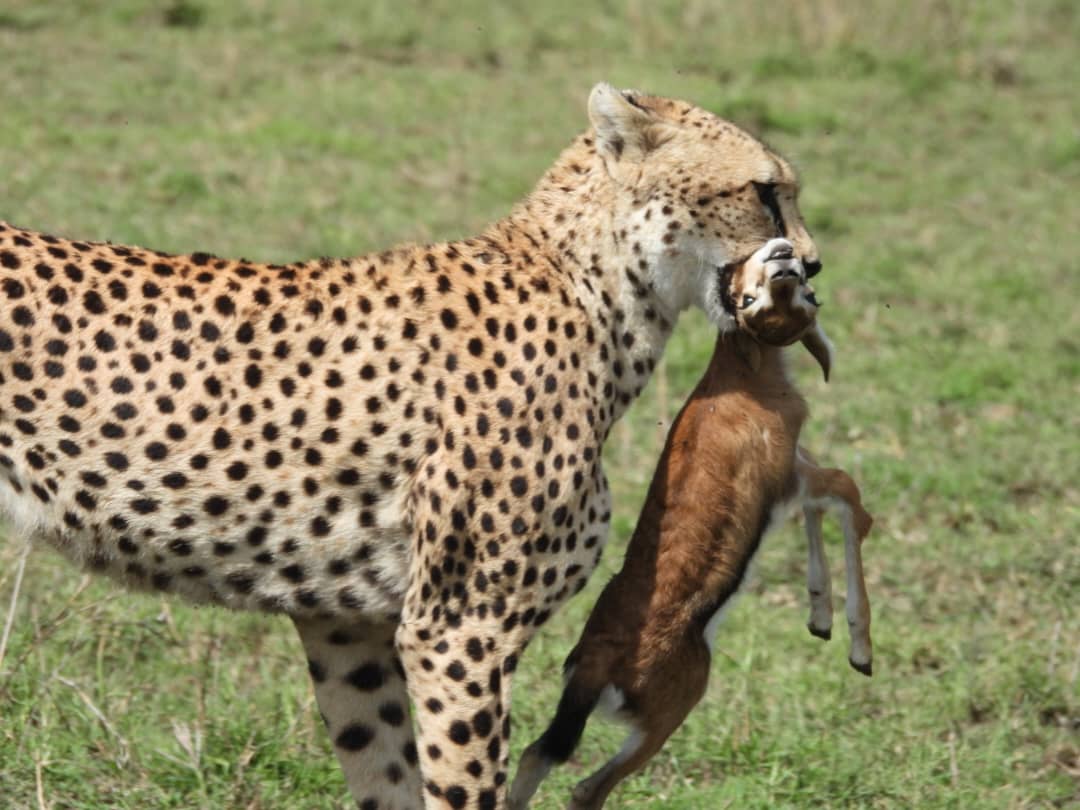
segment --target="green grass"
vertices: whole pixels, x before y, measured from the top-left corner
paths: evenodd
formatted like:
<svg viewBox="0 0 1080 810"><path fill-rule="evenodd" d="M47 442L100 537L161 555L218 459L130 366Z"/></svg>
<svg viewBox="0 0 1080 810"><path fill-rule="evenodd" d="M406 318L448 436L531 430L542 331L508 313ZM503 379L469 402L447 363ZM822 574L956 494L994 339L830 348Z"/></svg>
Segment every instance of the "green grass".
<svg viewBox="0 0 1080 810"><path fill-rule="evenodd" d="M689 98L753 128L801 166L804 207L827 266L818 286L839 355L835 381L826 387L800 357L797 371L815 412L804 439L820 456L855 473L878 523L864 550L874 619L875 677L867 681L847 667L844 633L825 645L805 633L804 544L794 525L771 538L721 635L709 695L643 774L626 783L611 805L638 808L1011 808L1080 806L1080 262L1072 248L1080 217L1080 98L1075 91L1080 16L1069 0L783 2L764 5L706 2L603 3L345 2L8 0L0 12L0 218L67 235L272 260L355 254L397 242L467 235L508 210L584 123L584 97L597 79ZM342 807L347 795L318 720L298 643L284 620L203 609L127 594L83 577L46 552L30 555L0 673L0 804L17 808ZM619 561L669 420L704 367L713 341L697 315L684 318L651 387L616 430L604 455L616 494L615 537L592 584L535 639L517 678L515 753L540 731L557 701L559 667L600 586ZM622 732L596 721L575 759L547 782L535 806L561 808L573 783L613 751ZM0 614L7 616L22 547L9 540L0 545ZM840 549L833 529L829 546L837 575Z"/></svg>

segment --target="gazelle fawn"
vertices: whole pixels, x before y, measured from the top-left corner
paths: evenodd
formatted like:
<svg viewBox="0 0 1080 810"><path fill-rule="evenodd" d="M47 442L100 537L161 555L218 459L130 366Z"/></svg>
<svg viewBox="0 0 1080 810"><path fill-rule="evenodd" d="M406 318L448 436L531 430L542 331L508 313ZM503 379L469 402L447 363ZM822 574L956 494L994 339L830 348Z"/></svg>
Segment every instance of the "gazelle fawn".
<svg viewBox="0 0 1080 810"><path fill-rule="evenodd" d="M833 352L817 321L818 304L789 242L775 238L745 261L723 269L722 304L740 324L738 332L719 335L709 367L672 426L621 570L606 586L565 666L566 683L554 718L545 733L524 752L511 792L510 810L523 810L553 764L565 762L578 744L591 711L601 706L629 725L631 732L616 756L575 788L569 807L576 810L598 809L620 781L644 765L673 733L706 691L714 635L722 612L738 589L764 534L800 505L805 511L809 550L810 631L828 639L832 621L830 583L821 536L821 517L826 508L839 512L845 536L851 665L868 676L871 670L870 616L858 550L873 520L862 507L857 486L844 471L821 468L797 443L808 408L785 371L782 347L801 339L828 376Z"/></svg>

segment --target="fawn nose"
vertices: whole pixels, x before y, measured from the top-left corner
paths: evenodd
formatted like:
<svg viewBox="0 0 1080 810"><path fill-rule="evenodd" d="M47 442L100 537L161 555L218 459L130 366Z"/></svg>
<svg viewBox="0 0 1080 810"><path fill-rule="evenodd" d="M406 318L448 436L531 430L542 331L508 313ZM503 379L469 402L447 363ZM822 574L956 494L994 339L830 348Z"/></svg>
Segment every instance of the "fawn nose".
<svg viewBox="0 0 1080 810"><path fill-rule="evenodd" d="M812 278L820 272L822 268L822 263L819 259L815 258L813 259L804 259L803 264L807 277Z"/></svg>
<svg viewBox="0 0 1080 810"><path fill-rule="evenodd" d="M782 288L793 290L801 280L798 271L791 269L784 269L773 274L769 279L769 285L775 291Z"/></svg>
<svg viewBox="0 0 1080 810"><path fill-rule="evenodd" d="M768 266L768 279L770 284L777 284L782 282L801 281L802 277L798 262L789 260L782 260L774 266Z"/></svg>

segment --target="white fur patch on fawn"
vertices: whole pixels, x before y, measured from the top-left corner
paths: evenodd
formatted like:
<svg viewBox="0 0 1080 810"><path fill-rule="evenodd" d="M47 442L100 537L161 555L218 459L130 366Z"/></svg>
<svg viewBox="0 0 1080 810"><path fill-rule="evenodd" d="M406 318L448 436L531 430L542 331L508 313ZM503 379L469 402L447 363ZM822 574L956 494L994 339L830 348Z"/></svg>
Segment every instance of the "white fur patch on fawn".
<svg viewBox="0 0 1080 810"><path fill-rule="evenodd" d="M619 713L625 704L625 696L622 690L609 683L603 689L600 694L597 704L597 710L607 717L617 719Z"/></svg>
<svg viewBox="0 0 1080 810"><path fill-rule="evenodd" d="M742 589L741 583L739 589L734 593L715 611L706 624L703 635L711 655L715 652L716 638L719 626L724 619L731 606Z"/></svg>
<svg viewBox="0 0 1080 810"><path fill-rule="evenodd" d="M609 683L602 689L596 704L596 710L610 719L618 719L618 713L625 704L625 695L620 689ZM571 666L563 672L563 687L572 680L576 667Z"/></svg>
<svg viewBox="0 0 1080 810"><path fill-rule="evenodd" d="M641 730L637 728L632 728L631 732L624 741L619 751L612 760L612 765L618 765L627 760L641 747L645 740L645 733Z"/></svg>
<svg viewBox="0 0 1080 810"><path fill-rule="evenodd" d="M715 611L706 624L703 634L711 656L715 651L716 637L720 626L737 597L741 594L746 582L750 577L755 554L747 564L747 568L738 587L719 608Z"/></svg>

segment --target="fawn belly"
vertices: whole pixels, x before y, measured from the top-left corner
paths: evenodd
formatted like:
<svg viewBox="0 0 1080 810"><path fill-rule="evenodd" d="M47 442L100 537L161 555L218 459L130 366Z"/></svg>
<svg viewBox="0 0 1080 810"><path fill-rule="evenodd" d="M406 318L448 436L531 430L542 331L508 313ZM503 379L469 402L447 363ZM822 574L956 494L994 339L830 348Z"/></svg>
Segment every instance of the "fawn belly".
<svg viewBox="0 0 1080 810"><path fill-rule="evenodd" d="M757 542L749 549L747 559L741 571L741 576L736 586L722 602L715 608L704 627L704 637L711 653L715 651L716 640L719 628L750 576L751 569L755 560L762 541L771 531L789 518L797 504L791 500L785 500L774 505L770 510Z"/></svg>

